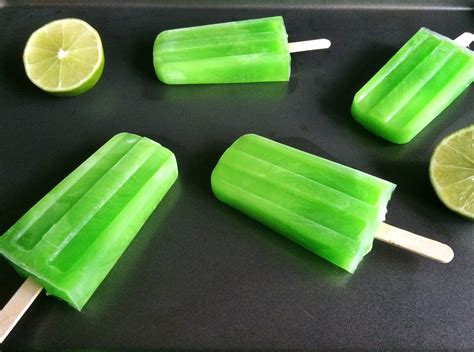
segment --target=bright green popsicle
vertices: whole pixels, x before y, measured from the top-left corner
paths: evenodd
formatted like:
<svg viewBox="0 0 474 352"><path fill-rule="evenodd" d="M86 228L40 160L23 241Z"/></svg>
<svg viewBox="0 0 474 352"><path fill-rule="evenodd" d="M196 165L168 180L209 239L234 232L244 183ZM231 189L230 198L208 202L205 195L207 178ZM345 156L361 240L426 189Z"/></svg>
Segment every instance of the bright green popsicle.
<svg viewBox="0 0 474 352"><path fill-rule="evenodd" d="M385 66L358 91L354 98L351 111L354 118L366 128L372 132L392 142L401 144L409 142L413 138L435 118L474 81L474 56L473 52L449 39L425 28L421 28L388 62Z"/></svg>
<svg viewBox="0 0 474 352"><path fill-rule="evenodd" d="M288 49L287 35L282 16L261 19L241 21L169 30L160 33L155 40L153 52L153 57L156 74L161 81L168 84L236 83L249 82L288 81L290 73L290 55Z"/></svg>
<svg viewBox="0 0 474 352"><path fill-rule="evenodd" d="M9 260L22 275L32 277L46 289L47 293L63 299L76 309L81 310L133 239L151 213L155 209L177 178L178 173L176 161L172 152L150 139L127 133L120 133L111 139L55 187L15 223L0 239L0 254Z"/></svg>
<svg viewBox="0 0 474 352"><path fill-rule="evenodd" d="M249 134L241 137L228 148L219 161L211 176L212 189L218 199L239 210L334 264L352 273L366 254L371 250L375 232L384 219L387 204L396 185L359 171L290 147L256 135Z"/></svg>
<svg viewBox="0 0 474 352"><path fill-rule="evenodd" d="M153 51L153 60L156 74L161 81L167 84L193 84L236 83L288 81L291 69L291 61L290 52L324 49L330 47L330 41L326 39L313 40L288 44L286 31L282 16L272 17L169 30L161 32L155 40Z"/></svg>

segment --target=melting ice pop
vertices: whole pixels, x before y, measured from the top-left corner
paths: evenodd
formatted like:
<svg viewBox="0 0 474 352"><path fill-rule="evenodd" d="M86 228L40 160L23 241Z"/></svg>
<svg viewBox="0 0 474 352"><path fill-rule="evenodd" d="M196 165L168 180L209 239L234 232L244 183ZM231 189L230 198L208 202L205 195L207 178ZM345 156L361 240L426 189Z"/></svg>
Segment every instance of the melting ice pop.
<svg viewBox="0 0 474 352"><path fill-rule="evenodd" d="M390 182L256 135L244 135L232 144L221 157L211 176L212 189L217 198L269 227L325 259L349 272L353 273L364 256L371 250L374 237L395 245L442 262L449 262L453 256L452 249L443 244L408 232L383 223L387 205L395 186Z"/></svg>
<svg viewBox="0 0 474 352"><path fill-rule="evenodd" d="M76 309L81 310L133 239L144 223L176 180L178 173L176 161L172 152L150 139L122 132L112 138L61 182L26 213L0 238L0 254L10 261L21 275L29 278L0 313L0 342L2 341L41 290L45 288L47 293L64 300Z"/></svg>
<svg viewBox="0 0 474 352"><path fill-rule="evenodd" d="M153 50L153 59L156 74L161 81L167 84L198 84L288 81L290 76L291 68L290 64L291 60L290 53L311 50L325 49L330 47L331 43L326 39L320 39L301 42L288 43L286 31L282 16L240 21L170 30L163 31L156 38Z"/></svg>
<svg viewBox="0 0 474 352"><path fill-rule="evenodd" d="M474 36L469 33L465 33L454 41L425 28L421 28L388 62L378 73L365 84L355 96L351 109L353 117L366 128L372 132L392 142L401 144L409 142L413 138L435 118L474 81L474 53L466 47L474 40Z"/></svg>

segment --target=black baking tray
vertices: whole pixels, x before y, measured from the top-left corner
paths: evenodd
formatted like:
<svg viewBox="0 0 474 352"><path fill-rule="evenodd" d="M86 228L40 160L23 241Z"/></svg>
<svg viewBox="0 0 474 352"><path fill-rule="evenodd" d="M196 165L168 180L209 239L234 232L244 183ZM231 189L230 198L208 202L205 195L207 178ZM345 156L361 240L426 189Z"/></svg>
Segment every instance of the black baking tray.
<svg viewBox="0 0 474 352"><path fill-rule="evenodd" d="M364 2L282 1L130 1L115 2L58 1L26 2L0 1L0 234L7 230L36 201L114 134L125 131L150 137L175 151L180 171L179 179L81 313L52 297L42 294L3 344L0 350L33 349L236 349L240 350L391 349L474 349L474 225L441 205L430 185L427 166L434 147L446 135L474 122L473 87L467 89L456 101L408 145L394 145L369 133L350 117L350 105L354 94L422 25L452 38L474 27L473 1ZM451 264L443 265L378 242L352 276L216 200L210 191L209 176L221 153L240 135L253 132L392 181L398 185L390 204L386 222L452 245L456 256ZM292 74L289 83L189 86L165 86L156 79L152 65L152 44L160 30L275 15L283 15L291 41L328 37L334 45L327 51L292 54ZM27 80L22 63L22 51L29 34L50 20L74 16L90 22L101 35L105 50L105 71L95 89L75 98L59 98L43 93ZM0 258L0 307L4 304L23 281L6 261Z"/></svg>

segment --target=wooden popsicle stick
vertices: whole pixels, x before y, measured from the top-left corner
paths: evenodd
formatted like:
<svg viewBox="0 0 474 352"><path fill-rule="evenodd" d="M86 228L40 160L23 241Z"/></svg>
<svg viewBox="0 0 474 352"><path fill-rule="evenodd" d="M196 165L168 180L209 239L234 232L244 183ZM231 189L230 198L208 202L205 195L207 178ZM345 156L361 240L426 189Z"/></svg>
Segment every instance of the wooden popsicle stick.
<svg viewBox="0 0 474 352"><path fill-rule="evenodd" d="M457 44L464 47L469 47L472 42L474 42L474 34L467 32L465 32L456 38L454 41Z"/></svg>
<svg viewBox="0 0 474 352"><path fill-rule="evenodd" d="M405 230L403 230L385 223L382 223L376 231L375 238L392 245L399 247L417 254L434 260L443 263L448 263L454 258L454 251L447 245L442 243L425 237L420 236Z"/></svg>
<svg viewBox="0 0 474 352"><path fill-rule="evenodd" d="M31 305L42 290L43 288L39 285L29 276L0 312L0 344L2 343L18 322Z"/></svg>
<svg viewBox="0 0 474 352"><path fill-rule="evenodd" d="M297 42L289 43L288 42L289 52L292 53L315 50L325 49L330 48L331 44L330 40L326 39L317 39L315 40L301 41Z"/></svg>

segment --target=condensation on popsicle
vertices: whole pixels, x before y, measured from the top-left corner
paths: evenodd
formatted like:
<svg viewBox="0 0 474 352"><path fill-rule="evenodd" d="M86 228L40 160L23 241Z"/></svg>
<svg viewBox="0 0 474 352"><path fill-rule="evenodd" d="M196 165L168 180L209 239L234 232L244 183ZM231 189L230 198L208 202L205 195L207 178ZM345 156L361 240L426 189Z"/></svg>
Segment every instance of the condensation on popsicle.
<svg viewBox="0 0 474 352"><path fill-rule="evenodd" d="M268 226L304 247L342 268L353 273L364 256L371 250L375 231L384 219L387 204L395 187L394 184L351 168L327 160L256 135L243 135L228 148L220 159L212 174L211 181L212 188L217 198Z"/></svg>
<svg viewBox="0 0 474 352"><path fill-rule="evenodd" d="M172 152L150 139L127 133L121 133L112 138L89 158L62 181L26 213L0 238L0 254L6 257L22 275L32 278L46 289L47 293L63 299L76 309L81 310L133 239L151 213L156 207L175 181L178 174L176 160Z"/></svg>
<svg viewBox="0 0 474 352"><path fill-rule="evenodd" d="M465 47L466 43L459 43L422 27L355 95L351 110L353 117L366 128L375 134L395 143L403 144L409 142L435 118L474 81L474 53Z"/></svg>
<svg viewBox="0 0 474 352"><path fill-rule="evenodd" d="M161 81L167 84L196 84L289 81L291 60L290 52L323 49L330 47L330 41L325 39L294 43L288 44L283 17L273 17L208 25L163 31L156 38L153 50L153 60L156 74Z"/></svg>

